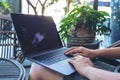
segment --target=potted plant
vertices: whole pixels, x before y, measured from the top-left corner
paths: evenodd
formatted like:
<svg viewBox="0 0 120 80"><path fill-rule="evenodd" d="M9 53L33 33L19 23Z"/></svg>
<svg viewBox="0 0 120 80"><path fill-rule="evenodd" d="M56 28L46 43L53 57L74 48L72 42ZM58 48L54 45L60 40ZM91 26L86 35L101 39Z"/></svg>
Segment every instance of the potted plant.
<svg viewBox="0 0 120 80"><path fill-rule="evenodd" d="M59 33L61 37L61 38L63 41L64 43L67 39L68 42L78 42L80 44L88 43L92 43L94 41L96 33L97 34L99 34L99 35L103 34L109 30L110 32L110 29L105 26L104 23L106 20L106 18L105 17L110 15L107 12L103 11L97 11L93 9L89 6L76 6L75 8L62 19L60 23Z"/></svg>

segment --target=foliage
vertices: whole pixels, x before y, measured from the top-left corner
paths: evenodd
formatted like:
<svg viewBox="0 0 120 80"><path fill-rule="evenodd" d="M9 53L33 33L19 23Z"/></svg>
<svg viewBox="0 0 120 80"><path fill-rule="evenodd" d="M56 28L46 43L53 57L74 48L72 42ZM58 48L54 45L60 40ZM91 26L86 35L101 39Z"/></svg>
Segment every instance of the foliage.
<svg viewBox="0 0 120 80"><path fill-rule="evenodd" d="M38 14L37 8L39 4L41 7L41 14L44 15L45 9L50 6L60 1L61 0L47 0L41 1L43 0L36 0L38 1L34 3L36 3L35 6L32 2L32 0L26 0L29 6L30 5L34 11L34 12L37 16ZM77 0L65 0L66 2L66 6L64 8L65 13L69 12L70 8L70 6L72 3L76 5L75 3L80 3L80 1L79 0L75 1Z"/></svg>
<svg viewBox="0 0 120 80"><path fill-rule="evenodd" d="M47 6L53 5L54 3L60 1L58 0L51 0L48 4Z"/></svg>
<svg viewBox="0 0 120 80"><path fill-rule="evenodd" d="M110 30L104 25L103 24L106 20L105 16L109 16L109 14L107 12L103 11L97 11L93 9L89 6L77 6L69 13L61 20L60 25L59 33L60 33L62 40L66 40L69 35L72 34L72 30L74 29L74 30L79 28L83 25L85 25L85 29L90 32L93 33L97 33L101 35L102 34L103 34L108 30ZM80 24L79 25L79 26L76 25Z"/></svg>
<svg viewBox="0 0 120 80"><path fill-rule="evenodd" d="M2 13L5 14L11 12L11 9L9 5L6 0L2 0L0 3L0 6L3 8Z"/></svg>

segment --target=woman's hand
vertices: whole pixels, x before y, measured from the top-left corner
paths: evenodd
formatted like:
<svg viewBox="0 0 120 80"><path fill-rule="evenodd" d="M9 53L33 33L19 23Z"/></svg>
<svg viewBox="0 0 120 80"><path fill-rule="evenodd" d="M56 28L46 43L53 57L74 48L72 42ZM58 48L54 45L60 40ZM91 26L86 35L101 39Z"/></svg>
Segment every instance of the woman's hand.
<svg viewBox="0 0 120 80"><path fill-rule="evenodd" d="M97 57L98 55L97 51L95 50L90 49L83 47L73 47L69 48L66 52L65 50L65 55L73 54L74 56L79 55L86 57L93 58Z"/></svg>
<svg viewBox="0 0 120 80"><path fill-rule="evenodd" d="M76 56L71 59L70 59L69 63L70 62L78 72L80 74L84 76L85 76L90 69L91 68L93 67L93 64L90 59L82 56L77 55L79 56Z"/></svg>

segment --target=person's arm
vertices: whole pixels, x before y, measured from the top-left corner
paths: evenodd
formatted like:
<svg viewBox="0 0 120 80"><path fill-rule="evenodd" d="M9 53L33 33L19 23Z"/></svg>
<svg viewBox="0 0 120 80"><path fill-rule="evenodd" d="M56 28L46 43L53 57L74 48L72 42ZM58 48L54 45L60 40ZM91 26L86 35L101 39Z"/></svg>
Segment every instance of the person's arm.
<svg viewBox="0 0 120 80"><path fill-rule="evenodd" d="M100 69L92 67L90 67L85 76L91 80L120 80L120 73L116 73L108 71L107 71Z"/></svg>
<svg viewBox="0 0 120 80"><path fill-rule="evenodd" d="M120 47L108 48L103 49L99 49L93 50L95 49L90 49L83 47L79 46L81 47L72 47L68 49L65 53L67 55L71 54L76 55L80 55L91 58L99 57L112 58L120 58Z"/></svg>
<svg viewBox="0 0 120 80"><path fill-rule="evenodd" d="M73 58L69 60L71 61L69 61L74 67L80 75L84 76L91 80L120 80L120 73L117 73L104 70L100 69L94 67L93 64L89 58L81 56L76 56Z"/></svg>
<svg viewBox="0 0 120 80"><path fill-rule="evenodd" d="M95 53L99 54L97 56L97 57L101 57L110 58L120 58L120 47L116 47L112 48L100 49L95 50Z"/></svg>

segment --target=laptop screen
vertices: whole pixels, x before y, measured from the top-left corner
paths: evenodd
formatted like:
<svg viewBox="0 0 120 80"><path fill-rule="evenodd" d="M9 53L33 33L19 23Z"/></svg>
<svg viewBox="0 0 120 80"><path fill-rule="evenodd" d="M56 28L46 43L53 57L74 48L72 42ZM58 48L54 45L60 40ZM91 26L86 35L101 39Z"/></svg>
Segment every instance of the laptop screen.
<svg viewBox="0 0 120 80"><path fill-rule="evenodd" d="M62 47L62 44L57 31L56 26L52 18L53 17L47 16L40 16L34 15L18 14L11 14L11 15L15 29L20 43L22 50L25 55L25 56L30 54L31 53L38 52L47 51L45 50L50 50Z"/></svg>

